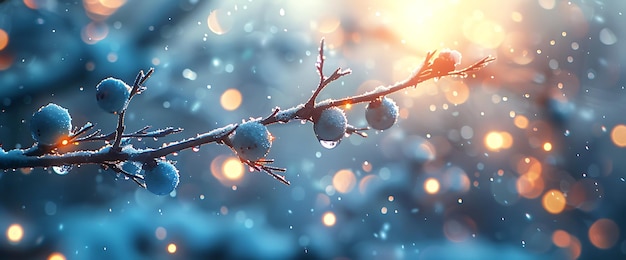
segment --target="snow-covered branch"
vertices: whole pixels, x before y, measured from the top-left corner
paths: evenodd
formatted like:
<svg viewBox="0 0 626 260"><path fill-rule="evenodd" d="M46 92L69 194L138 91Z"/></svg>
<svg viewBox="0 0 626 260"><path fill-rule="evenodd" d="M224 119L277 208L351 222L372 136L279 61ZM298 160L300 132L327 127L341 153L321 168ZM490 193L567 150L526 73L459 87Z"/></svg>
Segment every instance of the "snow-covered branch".
<svg viewBox="0 0 626 260"><path fill-rule="evenodd" d="M240 124L231 124L179 141L165 144L158 148L135 149L130 140L147 137L160 137L181 132L181 128L171 127L150 131L148 126L131 133L125 133L124 115L128 104L132 98L146 90L144 84L154 71L152 68L147 73L139 72L132 86L114 78L103 79L96 87L96 96L99 106L106 111L118 115L118 121L115 131L104 135L89 122L79 129L71 130L71 118L67 110L55 104L49 104L36 112L31 120L31 132L36 142L32 147L24 149L0 150L0 169L8 169L96 164L131 178L139 185L159 195L168 194L176 188L179 178L178 171L172 163L163 159L168 155L184 150L212 143L227 145L238 155L242 162L252 169L265 172L286 185L290 184L283 176L276 173L285 171L285 169L269 165L275 161L265 158L271 146L272 139L266 126L277 123L287 123L293 120L312 122L317 137L324 146L333 147L346 135L354 133L365 137L368 127L356 127L349 124L343 112L339 107L350 104L367 103L366 118L370 127L380 130L384 130L394 124L398 116L398 106L386 95L411 87L415 87L420 83L430 79L448 76L465 76L484 67L495 58L486 57L463 69L455 70L460 63L461 55L457 51L443 50L435 58L435 52L428 53L421 66L405 80L386 87L379 87L372 91L350 97L317 101L318 94L332 82L352 72L338 68L329 76L324 76L324 39L319 46L318 58L315 66L320 78L318 85L313 93L306 102L287 109L276 108L265 118L251 119ZM104 142L99 150L79 150L61 153L59 148L66 146L78 146L84 142Z"/></svg>

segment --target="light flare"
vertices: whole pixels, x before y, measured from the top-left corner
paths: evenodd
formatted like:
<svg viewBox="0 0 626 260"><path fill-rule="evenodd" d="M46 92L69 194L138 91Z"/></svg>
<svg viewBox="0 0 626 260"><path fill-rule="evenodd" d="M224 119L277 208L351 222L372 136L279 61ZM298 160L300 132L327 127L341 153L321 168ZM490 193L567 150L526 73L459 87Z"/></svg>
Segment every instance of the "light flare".
<svg viewBox="0 0 626 260"><path fill-rule="evenodd" d="M7 229L6 234L7 238L10 242L15 244L20 242L23 238L24 234L24 230L22 226L19 224L11 224Z"/></svg>
<svg viewBox="0 0 626 260"><path fill-rule="evenodd" d="M351 191L355 187L356 183L356 178L354 174L351 170L345 169L343 169L335 173L332 180L333 186L338 192L343 193L347 193Z"/></svg>
<svg viewBox="0 0 626 260"><path fill-rule="evenodd" d="M565 208L566 204L566 199L561 191L554 189L547 191L544 195L542 199L542 204L545 210L552 214L558 214L562 212Z"/></svg>
<svg viewBox="0 0 626 260"><path fill-rule="evenodd" d="M232 111L238 109L242 102L242 96L240 91L236 89L232 88L227 90L221 95L220 99L220 103L223 108L228 111Z"/></svg>
<svg viewBox="0 0 626 260"><path fill-rule="evenodd" d="M438 180L432 177L427 179L426 180L424 183L424 190L429 194L435 194L439 192L440 188L440 184Z"/></svg>
<svg viewBox="0 0 626 260"><path fill-rule="evenodd" d="M334 226L336 223L336 217L334 213L329 211L323 214L322 221L325 226L330 227Z"/></svg>

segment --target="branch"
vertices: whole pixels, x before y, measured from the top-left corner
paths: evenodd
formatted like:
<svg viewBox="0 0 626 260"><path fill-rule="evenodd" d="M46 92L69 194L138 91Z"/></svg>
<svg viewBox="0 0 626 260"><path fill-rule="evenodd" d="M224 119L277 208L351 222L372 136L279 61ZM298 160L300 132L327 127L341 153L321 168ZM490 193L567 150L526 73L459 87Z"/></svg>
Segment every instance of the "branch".
<svg viewBox="0 0 626 260"><path fill-rule="evenodd" d="M20 168L45 167L81 164L98 164L105 168L113 169L117 174L122 174L131 179L141 187L146 187L142 176L126 172L121 167L121 163L126 161L143 162L153 162L158 159L183 150L211 143L226 145L235 151L230 141L230 136L237 128L238 124L231 124L200 134L194 137L166 144L158 148L136 149L129 142L123 141L130 138L159 137L181 132L181 128L169 127L148 132L149 126L144 127L134 132L125 134L124 116L126 108L118 116L118 123L115 131L108 134L102 134L100 129L88 134L95 126L89 122L79 129L74 131L64 142L55 146L49 146L35 145L30 148L5 151L0 147L0 168L5 170ZM423 63L416 71L405 80L386 87L379 87L374 90L358 95L337 99L330 99L318 102L316 100L320 92L332 82L352 72L338 68L329 76L324 76L324 40L321 39L317 61L315 66L320 78L317 86L310 97L306 102L287 109L274 108L269 116L259 120L260 124L267 125L278 123L287 123L293 120L299 120L314 121L313 116L328 108L367 102L371 102L384 96L411 87L415 87L426 80L448 76L466 77L468 73L477 71L496 59L490 56L484 58L469 66L459 70L455 70L455 66L460 62L460 53L453 51L442 52L435 59L435 52L428 52ZM275 172L285 172L284 168L269 166L275 160L263 158L253 162L242 159L242 163L247 164L251 169L266 173L282 183L290 185L284 176ZM58 153L59 146L69 143L79 144L83 142L106 141L115 141L112 145L106 144L98 150L82 150L63 153ZM135 79L128 101L147 89L143 85L152 74L155 69L150 68L146 74L141 70ZM368 127L356 127L348 124L345 134L355 134L366 137Z"/></svg>

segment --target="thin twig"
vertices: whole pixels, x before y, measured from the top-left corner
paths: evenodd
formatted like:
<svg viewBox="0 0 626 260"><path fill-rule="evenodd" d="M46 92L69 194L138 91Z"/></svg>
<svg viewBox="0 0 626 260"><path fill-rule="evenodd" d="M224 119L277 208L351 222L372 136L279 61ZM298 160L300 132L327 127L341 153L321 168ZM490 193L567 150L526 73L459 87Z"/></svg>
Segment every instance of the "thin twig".
<svg viewBox="0 0 626 260"><path fill-rule="evenodd" d="M98 164L112 168L118 172L130 177L138 184L143 187L139 176L128 173L119 168L118 163L126 161L147 162L187 149L210 143L224 144L232 148L229 136L239 125L231 124L193 137L176 142L165 144L161 147L138 150L129 145L121 146L122 138L160 137L182 131L182 129L170 127L148 132L149 126L144 127L137 131L129 134L124 134L124 110L119 115L116 130L110 134L102 135L99 130L85 136L79 137L94 127L88 123L76 132L71 138L71 142L104 141L116 140L113 145L105 146L98 150L86 150L70 152L60 154L52 153L57 147L34 146L27 149L16 149L8 151L0 150L0 169L7 169L41 167L75 164ZM352 72L338 68L328 77L323 75L324 60L324 40L321 40L316 68L320 76L320 80L315 90L307 102L284 110L276 107L271 114L260 121L264 126L276 123L286 123L293 120L302 120L313 121L311 116L327 108L372 101L383 96L411 87L415 86L424 81L445 76L465 76L484 67L496 59L489 56L465 68L445 73L440 72L434 73L432 67L432 62L435 52L427 53L422 66L405 80L387 87L380 87L372 91L359 95L338 99L333 99L316 102L317 95L329 84ZM268 159L263 159L255 162L242 161L254 170L265 172L282 183L290 185L284 176L274 173L286 171L285 169L268 165L274 160ZM151 68L145 75L141 70L135 80L129 99L145 90L144 83L152 74L155 69ZM346 134L368 135L363 132L369 128L359 128L349 125Z"/></svg>

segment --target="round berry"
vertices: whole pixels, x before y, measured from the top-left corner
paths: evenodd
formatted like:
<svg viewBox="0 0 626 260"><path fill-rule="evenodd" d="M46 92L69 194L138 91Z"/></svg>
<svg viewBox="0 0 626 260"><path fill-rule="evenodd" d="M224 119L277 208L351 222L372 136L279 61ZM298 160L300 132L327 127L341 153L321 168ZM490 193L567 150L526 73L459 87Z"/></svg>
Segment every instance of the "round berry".
<svg viewBox="0 0 626 260"><path fill-rule="evenodd" d="M257 121L249 121L239 125L236 129L231 138L231 144L238 156L244 160L246 160L254 162L266 156L271 146L271 136L266 126Z"/></svg>
<svg viewBox="0 0 626 260"><path fill-rule="evenodd" d="M438 57L434 59L432 66L433 72L439 75L446 74L452 71L454 71L456 66L460 65L461 61L461 53L455 50L445 49L439 53Z"/></svg>
<svg viewBox="0 0 626 260"><path fill-rule="evenodd" d="M344 112L340 109L336 107L331 107L321 111L318 115L314 117L314 131L319 141L331 141L333 142L338 141L344 136L347 129L347 119Z"/></svg>
<svg viewBox="0 0 626 260"><path fill-rule="evenodd" d="M157 161L156 165L152 164L145 164L144 167L145 171L144 180L147 190L157 195L165 195L169 194L178 186L179 180L179 175L178 171L175 166L171 163L166 161Z"/></svg>
<svg viewBox="0 0 626 260"><path fill-rule="evenodd" d="M121 80L114 78L110 77L101 81L96 87L96 97L98 104L101 108L107 112L111 113L116 114L120 113L126 109L130 96L131 89L126 83Z"/></svg>
<svg viewBox="0 0 626 260"><path fill-rule="evenodd" d="M366 112L365 116L368 123L371 127L377 130L385 130L391 127L396 121L398 117L398 107L392 99L385 97L379 98L369 103L366 108Z"/></svg>
<svg viewBox="0 0 626 260"><path fill-rule="evenodd" d="M69 136L72 126L71 121L71 117L67 109L64 108L53 103L49 103L48 105L42 107L36 112L33 115L30 122L30 127L32 138L40 144L52 146L60 142L65 138Z"/></svg>

